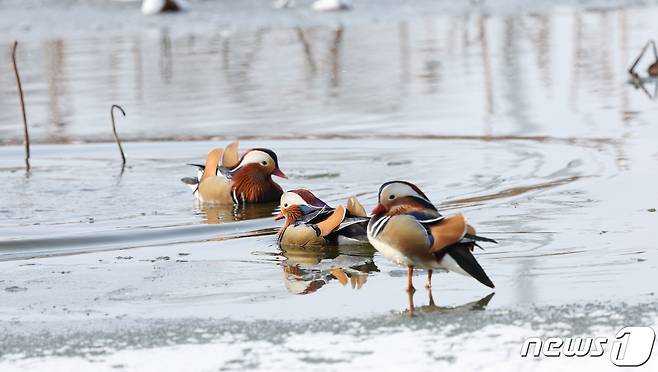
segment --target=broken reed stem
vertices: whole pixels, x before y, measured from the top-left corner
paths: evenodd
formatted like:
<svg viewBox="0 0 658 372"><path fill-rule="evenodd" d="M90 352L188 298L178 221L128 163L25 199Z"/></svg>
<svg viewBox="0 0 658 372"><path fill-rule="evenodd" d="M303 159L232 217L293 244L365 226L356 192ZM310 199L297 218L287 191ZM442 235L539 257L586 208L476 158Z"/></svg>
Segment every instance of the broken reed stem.
<svg viewBox="0 0 658 372"><path fill-rule="evenodd" d="M640 61L649 46L653 46L652 47L656 61L658 61L658 52L654 40L649 40L644 46L636 59L631 66L628 71L632 76L636 77L638 76L636 72L635 73L635 68Z"/></svg>
<svg viewBox="0 0 658 372"><path fill-rule="evenodd" d="M655 41L652 39L650 42L653 48L654 56L656 61L658 61L658 52Z"/></svg>
<svg viewBox="0 0 658 372"><path fill-rule="evenodd" d="M632 76L637 76L637 75L634 70L635 70L636 65L637 65L644 54L646 50L649 45L649 41L643 48L640 53L631 66L628 71Z"/></svg>
<svg viewBox="0 0 658 372"><path fill-rule="evenodd" d="M18 43L19 42L15 41L13 46L12 55L13 67L16 80L20 102L24 131L25 158L26 168L28 172L30 169L30 164L29 160L30 156L30 144L28 128L23 92L20 77L17 66L16 59L16 51Z"/></svg>
<svg viewBox="0 0 658 372"><path fill-rule="evenodd" d="M116 108L120 110L124 117L126 116L125 112L122 107L121 107L117 105L113 104L110 111L111 115L112 127L114 136L120 152L122 159L122 167L126 165L126 160L124 152L122 147L121 142L118 136L116 129L114 113L114 109Z"/></svg>

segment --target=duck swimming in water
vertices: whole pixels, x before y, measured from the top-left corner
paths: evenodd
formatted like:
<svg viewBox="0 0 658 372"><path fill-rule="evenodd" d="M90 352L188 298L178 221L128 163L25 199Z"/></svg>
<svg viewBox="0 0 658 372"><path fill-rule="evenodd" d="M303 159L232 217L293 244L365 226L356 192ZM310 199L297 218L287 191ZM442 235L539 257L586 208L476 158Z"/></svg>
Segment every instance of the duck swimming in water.
<svg viewBox="0 0 658 372"><path fill-rule="evenodd" d="M299 189L286 192L281 196L280 203L281 212L274 219L285 219L285 222L277 234L279 245L305 246L335 244L360 244L367 243L366 228L368 220L364 209L354 196L349 199L346 208L341 205L334 209L318 198L311 191L304 189Z"/></svg>
<svg viewBox="0 0 658 372"><path fill-rule="evenodd" d="M205 165L194 164L199 170L197 177L186 177L181 180L193 188L195 197L202 203L217 204L269 203L278 202L284 190L272 180L272 176L288 178L279 168L278 159L275 153L271 149L257 148L248 150L240 158L237 151L238 143L230 143L225 150L215 149L209 151Z"/></svg>

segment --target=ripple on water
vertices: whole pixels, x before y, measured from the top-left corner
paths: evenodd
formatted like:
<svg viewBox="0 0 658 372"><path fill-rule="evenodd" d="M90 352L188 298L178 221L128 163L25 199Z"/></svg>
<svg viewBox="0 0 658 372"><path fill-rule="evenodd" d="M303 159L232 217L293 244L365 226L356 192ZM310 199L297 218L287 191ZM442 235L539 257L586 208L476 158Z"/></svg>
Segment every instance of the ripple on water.
<svg viewBox="0 0 658 372"><path fill-rule="evenodd" d="M10 217L1 228L5 231L5 254L10 246L15 253L30 245L49 246L65 246L70 238L71 246L108 249L158 242L201 240L223 236L217 228L194 225L200 221L210 224L230 224L232 235L245 236L276 225L270 219L277 204L257 206L194 206L193 197L177 178L194 171L184 166L186 162L197 161L213 143L179 143L127 144L133 155L133 166L118 178L103 165L114 157L114 149L107 145L76 145L35 147L35 157L52 152L58 156L37 164L33 175L28 178L21 174L12 174L9 181L15 186L3 196L2 204L9 206ZM487 209L499 204L506 205L546 190L555 198L549 213L556 213L568 200L551 191L571 185L570 190L579 190L578 185L595 175L614 174L615 168L605 154L586 147L560 143L523 141L451 141L425 140L420 147L417 141L379 141L343 141L307 141L300 145L288 141L258 142L279 151L282 166L292 177L282 183L285 188L304 186L332 204L341 203L350 195L358 195L366 205L373 205L380 182L391 179L407 179L416 183L443 209ZM506 221L506 230L533 231L532 217L515 215L508 217L503 214L497 217ZM414 166L389 167L390 162L403 161L408 158L416 158ZM317 164L341 170L334 173L318 172ZM169 155L154 159L150 154L162 152L165 147ZM167 202L151 197L154 193L169 196ZM310 145L315 150L312 158L305 157ZM26 226L32 222L41 224L37 229ZM70 157L58 148L72 149ZM57 199L50 196L53 190L60 190ZM26 201L39 208L32 209L25 205ZM597 155L595 161L587 161L593 154ZM254 220L251 224L232 222ZM347 150L355 156L343 156ZM109 200L100 205L97 200ZM135 214L136 210L147 211Z"/></svg>

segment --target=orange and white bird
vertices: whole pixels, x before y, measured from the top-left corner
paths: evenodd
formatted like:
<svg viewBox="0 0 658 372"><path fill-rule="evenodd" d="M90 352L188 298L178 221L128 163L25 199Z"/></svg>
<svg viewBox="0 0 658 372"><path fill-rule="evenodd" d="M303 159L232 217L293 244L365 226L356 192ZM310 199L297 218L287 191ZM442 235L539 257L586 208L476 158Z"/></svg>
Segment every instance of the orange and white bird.
<svg viewBox="0 0 658 372"><path fill-rule="evenodd" d="M272 176L288 178L280 169L277 156L272 150L261 148L254 148L247 151L239 158L238 153L238 143L236 142L228 145L224 151L216 148L210 151L204 165L194 164L199 170L197 177L186 177L181 180L194 190L194 194L201 203L216 204L269 203L278 202L283 192L281 187L273 181Z"/></svg>
<svg viewBox="0 0 658 372"><path fill-rule="evenodd" d="M374 208L367 230L368 239L375 249L389 260L408 269L408 279L407 292L414 292L412 277L414 267L428 270L428 279L427 286L431 287L432 270L441 268L472 277L490 288L494 288L494 285L471 252L479 242L497 243L495 240L475 235L475 229L467 223L463 214L447 217L441 215L423 192L414 184L404 181L389 181L380 187L378 197L378 205Z"/></svg>
<svg viewBox="0 0 658 372"><path fill-rule="evenodd" d="M368 219L364 209L355 197L348 198L347 208L341 205L334 209L318 198L311 191L304 189L299 189L286 192L280 197L280 212L274 219L287 219L277 234L279 244L285 246L313 246L331 244L362 244L367 242L366 230Z"/></svg>

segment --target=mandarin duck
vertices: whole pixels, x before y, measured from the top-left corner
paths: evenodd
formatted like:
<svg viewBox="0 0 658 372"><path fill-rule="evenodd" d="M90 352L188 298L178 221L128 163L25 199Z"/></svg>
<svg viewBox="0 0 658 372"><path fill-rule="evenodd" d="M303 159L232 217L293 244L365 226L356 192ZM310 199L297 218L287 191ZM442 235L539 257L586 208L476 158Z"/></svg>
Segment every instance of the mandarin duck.
<svg viewBox="0 0 658 372"><path fill-rule="evenodd" d="M377 206L373 210L367 229L368 239L375 249L389 260L408 269L408 292L414 292L412 277L414 268L421 268L428 271L427 288L431 287L432 270L441 268L472 277L488 287L494 288L494 285L471 252L479 242L498 243L494 240L476 235L474 228L467 223L463 214L447 217L442 216L422 191L412 183L404 181L390 181L382 185L379 190Z"/></svg>
<svg viewBox="0 0 658 372"><path fill-rule="evenodd" d="M631 66L628 71L632 77L637 78L638 80L639 76L635 70L636 67L642 59L647 51L650 45L653 51L654 57L654 62L648 67L647 72L650 77L654 78L658 77L658 50L656 44L654 40L649 40L642 49L640 53L637 57L634 62Z"/></svg>
<svg viewBox="0 0 658 372"><path fill-rule="evenodd" d="M333 244L346 244L355 243L360 244L367 242L366 229L368 220L365 210L354 196L348 199L347 208L341 205L334 209L318 198L311 192L305 189L299 189L286 192L280 197L280 212L274 219L285 219L285 222L277 234L279 245L307 246Z"/></svg>
<svg viewBox="0 0 658 372"><path fill-rule="evenodd" d="M270 203L278 201L283 193L282 188L272 180L272 175L284 178L288 178L279 168L277 156L272 150L261 148L252 148L239 157L237 149L239 145L235 142L228 145L224 151L217 149L210 150L205 165L189 164L197 167L199 171L197 177L186 177L181 180L194 190L194 194L200 202L214 204Z"/></svg>

